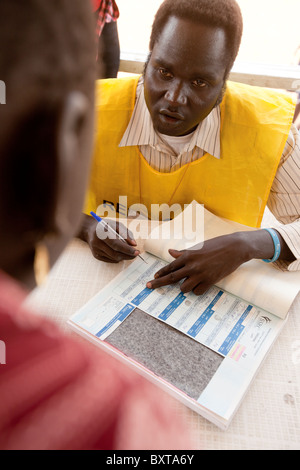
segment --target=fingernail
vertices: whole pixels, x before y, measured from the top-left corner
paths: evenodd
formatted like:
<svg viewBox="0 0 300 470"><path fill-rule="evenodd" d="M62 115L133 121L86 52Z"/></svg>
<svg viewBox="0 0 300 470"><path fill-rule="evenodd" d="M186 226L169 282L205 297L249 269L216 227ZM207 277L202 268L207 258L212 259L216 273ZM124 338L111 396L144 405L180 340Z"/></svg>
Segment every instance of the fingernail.
<svg viewBox="0 0 300 470"><path fill-rule="evenodd" d="M151 282L148 282L146 285L147 288L152 289L152 285Z"/></svg>
<svg viewBox="0 0 300 470"><path fill-rule="evenodd" d="M159 274L157 272L154 276L155 279L159 278Z"/></svg>

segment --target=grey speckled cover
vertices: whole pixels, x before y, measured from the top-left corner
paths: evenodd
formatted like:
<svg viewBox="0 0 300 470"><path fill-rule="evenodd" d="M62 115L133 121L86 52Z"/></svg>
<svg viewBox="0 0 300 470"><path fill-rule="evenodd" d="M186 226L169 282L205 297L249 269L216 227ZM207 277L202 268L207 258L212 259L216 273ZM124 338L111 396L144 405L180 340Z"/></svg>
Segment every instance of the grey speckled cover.
<svg viewBox="0 0 300 470"><path fill-rule="evenodd" d="M163 378L196 400L208 384L224 358L220 355L170 326L136 308L117 329L108 336L106 341L159 376Z"/></svg>

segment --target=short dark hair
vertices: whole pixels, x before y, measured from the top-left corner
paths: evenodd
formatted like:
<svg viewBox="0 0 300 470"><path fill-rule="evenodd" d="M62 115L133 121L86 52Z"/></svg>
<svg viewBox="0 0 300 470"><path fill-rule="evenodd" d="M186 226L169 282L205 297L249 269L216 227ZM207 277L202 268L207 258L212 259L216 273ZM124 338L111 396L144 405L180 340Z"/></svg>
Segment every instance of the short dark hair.
<svg viewBox="0 0 300 470"><path fill-rule="evenodd" d="M0 63L0 79L5 82L7 93L7 104L11 103L20 84L23 84L23 94L34 86L36 92L41 91L43 99L50 99L65 95L66 91L73 90L88 92L91 84L95 77L94 64L96 56L93 16L90 1L74 0L0 0L0 42L1 46Z"/></svg>
<svg viewBox="0 0 300 470"><path fill-rule="evenodd" d="M241 11L239 6L235 0L165 0L161 5L156 14L154 20L150 40L150 52L152 51L155 44L163 30L169 18L173 16L179 18L188 20L215 27L220 27L225 31L227 42L226 46L228 62L228 66L226 70L228 75L233 65L239 50L243 29L243 21Z"/></svg>
<svg viewBox="0 0 300 470"><path fill-rule="evenodd" d="M21 200L25 207L47 207L47 201L54 197L49 188L45 188L43 175L47 175L49 181L55 181L56 176L54 159L56 131L61 110L69 92L82 92L93 106L94 100L94 84L96 73L96 56L95 25L90 0L0 0L0 80L4 81L6 86L6 104L0 106L0 178L1 194L6 195L6 199L11 202L11 207L18 207ZM31 190L32 181L41 180L40 186L34 194ZM26 211L21 212L20 217L26 218ZM41 227L40 221L36 221L36 226ZM14 180L14 187L10 184Z"/></svg>

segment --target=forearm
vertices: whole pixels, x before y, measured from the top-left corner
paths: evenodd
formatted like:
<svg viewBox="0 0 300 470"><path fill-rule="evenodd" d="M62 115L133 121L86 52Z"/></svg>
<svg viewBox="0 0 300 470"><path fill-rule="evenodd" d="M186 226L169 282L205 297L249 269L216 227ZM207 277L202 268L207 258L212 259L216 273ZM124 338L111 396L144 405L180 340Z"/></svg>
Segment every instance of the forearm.
<svg viewBox="0 0 300 470"><path fill-rule="evenodd" d="M82 219L81 227L76 235L76 237L86 242L88 242L89 238L89 235L93 225L95 226L95 222L93 218L90 216L86 214L83 214Z"/></svg>
<svg viewBox="0 0 300 470"><path fill-rule="evenodd" d="M274 243L271 236L267 230L261 230L245 232L239 232L238 235L239 238L243 244L245 250L246 256L248 260L253 259L272 259L274 252ZM295 258L285 241L278 231L276 231L279 239L281 248L279 258L277 259L291 262L295 260Z"/></svg>

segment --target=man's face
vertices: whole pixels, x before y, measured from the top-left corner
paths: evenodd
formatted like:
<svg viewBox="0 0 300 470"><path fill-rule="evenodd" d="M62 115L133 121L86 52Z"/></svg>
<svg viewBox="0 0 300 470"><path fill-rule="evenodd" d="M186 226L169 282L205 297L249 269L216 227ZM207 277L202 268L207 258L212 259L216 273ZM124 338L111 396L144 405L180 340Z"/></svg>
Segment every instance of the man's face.
<svg viewBox="0 0 300 470"><path fill-rule="evenodd" d="M219 28L210 27L174 17L170 17L153 49L149 62L146 68L144 85L145 91L145 99L156 131L166 135L175 136L181 136L191 133L197 126L213 109L222 93L227 64L226 55L226 41L225 32Z"/></svg>

